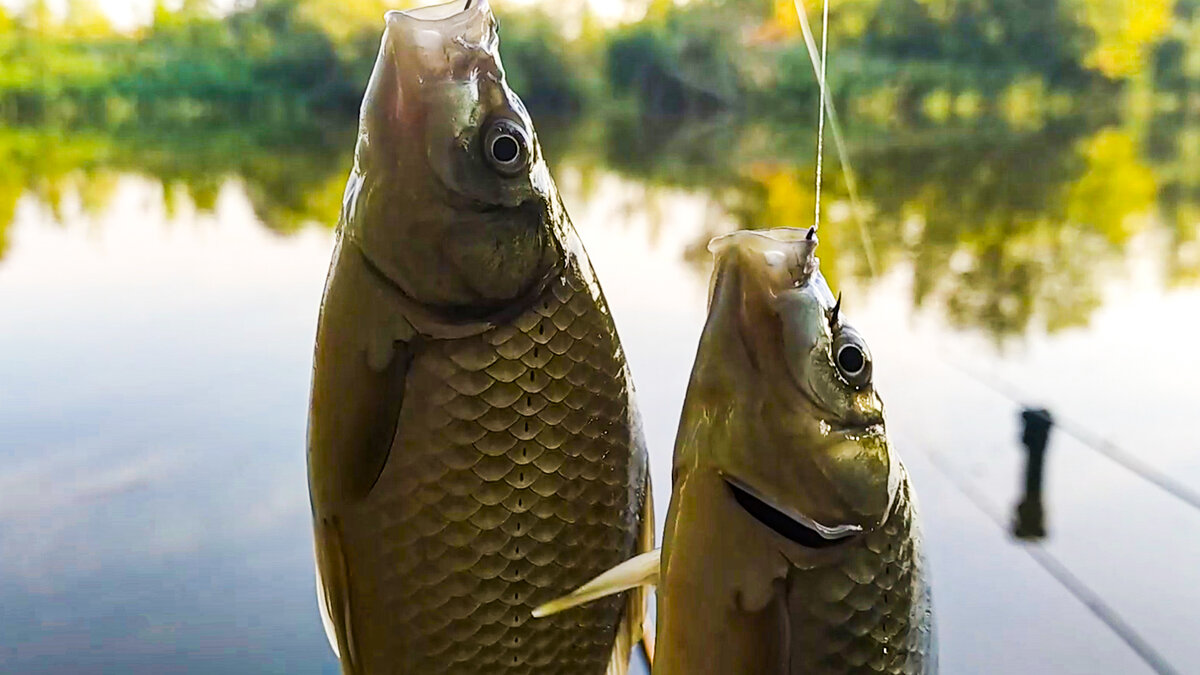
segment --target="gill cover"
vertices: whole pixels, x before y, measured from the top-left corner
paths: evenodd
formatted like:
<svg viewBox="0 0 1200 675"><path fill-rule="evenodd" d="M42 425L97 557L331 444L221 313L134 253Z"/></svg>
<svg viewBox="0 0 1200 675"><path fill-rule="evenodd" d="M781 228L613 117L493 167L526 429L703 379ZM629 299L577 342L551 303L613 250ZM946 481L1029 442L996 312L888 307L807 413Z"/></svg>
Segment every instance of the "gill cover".
<svg viewBox="0 0 1200 675"><path fill-rule="evenodd" d="M734 439L707 449L712 463L739 495L758 501L830 541L874 526L885 518L898 488L898 471L885 434L882 404L873 386L870 350L861 336L845 322L841 309L820 272L815 233L807 230L781 229L740 232L716 239L709 245L716 259L709 320L694 376L711 383L716 397L733 397L730 427Z"/></svg>

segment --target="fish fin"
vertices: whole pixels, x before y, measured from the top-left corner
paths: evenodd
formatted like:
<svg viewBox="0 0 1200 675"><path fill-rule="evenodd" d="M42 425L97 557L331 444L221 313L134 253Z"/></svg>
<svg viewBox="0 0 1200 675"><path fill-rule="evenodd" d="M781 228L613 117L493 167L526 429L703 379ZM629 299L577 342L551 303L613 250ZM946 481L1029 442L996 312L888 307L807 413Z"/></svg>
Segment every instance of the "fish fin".
<svg viewBox="0 0 1200 675"><path fill-rule="evenodd" d="M322 518L366 497L375 485L389 458L402 410L408 370L413 357L413 330L392 302L397 291L386 286L369 267L353 242L341 241L325 291L316 343L308 435L308 462L311 494L315 513Z"/></svg>
<svg viewBox="0 0 1200 675"><path fill-rule="evenodd" d="M652 597L648 588L643 586L631 591L629 599L629 610L632 644L642 643L648 662L653 665L654 637L654 628L651 622L652 615L649 607ZM649 553L655 550L655 518L652 483L647 471L645 496L643 508L641 536L638 549L640 553Z"/></svg>
<svg viewBox="0 0 1200 675"><path fill-rule="evenodd" d="M626 608L617 632L612 657L606 675L627 675L634 647L645 640L645 623L650 615L648 609L650 594L644 586L638 586L631 589L628 594ZM636 550L639 555L654 551L655 540L655 525L652 483L648 470L643 480L643 494L639 533ZM652 648L647 653L652 655Z"/></svg>
<svg viewBox="0 0 1200 675"><path fill-rule="evenodd" d="M645 586L658 584L661 549L656 549L625 562L602 574L570 594L542 605L533 611L534 618L546 617L606 597L628 590Z"/></svg>
<svg viewBox="0 0 1200 675"><path fill-rule="evenodd" d="M341 651L339 647L336 627L329 608L330 603L328 591L321 574L320 565L314 560L316 579L316 591L319 611L324 631L328 642L337 659L341 660Z"/></svg>
<svg viewBox="0 0 1200 675"><path fill-rule="evenodd" d="M343 675L355 675L359 673L358 660L351 628L349 599L348 576L340 532L335 520L318 523L315 534L316 590L323 625L332 650L341 662Z"/></svg>
<svg viewBox="0 0 1200 675"><path fill-rule="evenodd" d="M656 645L656 628L648 613L643 622L643 630L642 647L648 664L652 667L654 662Z"/></svg>
<svg viewBox="0 0 1200 675"><path fill-rule="evenodd" d="M610 660L604 675L628 675L632 648L635 643L633 639L634 630L631 628L638 622L632 621L629 613L625 613L619 625Z"/></svg>

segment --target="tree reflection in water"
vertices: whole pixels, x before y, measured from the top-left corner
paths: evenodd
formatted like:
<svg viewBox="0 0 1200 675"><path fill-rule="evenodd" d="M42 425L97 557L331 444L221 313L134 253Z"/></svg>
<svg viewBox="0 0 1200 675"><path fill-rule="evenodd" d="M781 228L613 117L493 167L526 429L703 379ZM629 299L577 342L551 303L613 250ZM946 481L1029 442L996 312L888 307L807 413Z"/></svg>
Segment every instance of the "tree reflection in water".
<svg viewBox="0 0 1200 675"><path fill-rule="evenodd" d="M846 284L867 285L900 266L911 264L914 305L938 308L954 327L981 330L1000 343L1037 327L1051 332L1086 325L1101 303L1101 282L1121 272L1135 237L1152 229L1164 238L1163 283L1172 287L1200 281L1200 128L1179 115L1142 125L1151 132L1083 120L1058 120L1031 132L1008 130L995 119L977 127L852 132L851 147L863 202L857 214L850 206L843 174L835 169L826 173L827 220L822 229L823 269L836 289ZM345 179L352 159L353 123L310 122L293 127L249 127L230 124L167 129L139 126L111 130L22 127L0 127L0 259L7 250L18 200L29 195L59 221L65 195L72 195L86 216L104 210L120 173L136 173L161 183L166 212L173 213L182 198L200 212L212 212L222 186L233 179L243 187L261 223L284 235L308 226L332 227L337 222ZM673 214L655 210L655 193L666 188L687 190L707 200L717 217L707 219L684 255L707 276L707 240L728 228L809 227L814 207L812 133L795 125L719 118L689 124L619 115L611 119L547 119L538 126L552 166L578 175L578 198L587 199L598 175L612 171L643 187L646 199L630 206L649 216L651 239ZM862 234L855 217L861 217L869 238Z"/></svg>

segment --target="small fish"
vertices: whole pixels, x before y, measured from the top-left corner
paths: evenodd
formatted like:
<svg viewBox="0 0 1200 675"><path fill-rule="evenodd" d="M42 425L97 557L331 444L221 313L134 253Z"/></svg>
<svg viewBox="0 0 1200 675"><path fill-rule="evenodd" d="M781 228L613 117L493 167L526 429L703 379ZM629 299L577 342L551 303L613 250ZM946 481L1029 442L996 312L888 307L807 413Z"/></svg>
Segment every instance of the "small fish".
<svg viewBox="0 0 1200 675"><path fill-rule="evenodd" d="M653 545L653 520L644 443L625 356L592 267L562 205L525 107L508 86L498 53L497 25L486 0L461 0L408 12L391 12L361 111L360 131L318 327L309 428L308 462L321 614L345 674L603 675L624 673L642 625L644 596L610 600L554 622L532 621L529 610Z"/></svg>
<svg viewBox="0 0 1200 675"><path fill-rule="evenodd" d="M930 588L925 577L914 495L906 472L887 438L882 402L873 385L871 352L862 336L848 323L819 270L814 232L797 229L737 233L712 242L716 265L708 320L700 344L677 437L672 495L662 550L639 556L561 600L535 610L535 616L545 616L614 592L650 583L659 586L654 675L842 675L862 673L933 674L937 669Z"/></svg>

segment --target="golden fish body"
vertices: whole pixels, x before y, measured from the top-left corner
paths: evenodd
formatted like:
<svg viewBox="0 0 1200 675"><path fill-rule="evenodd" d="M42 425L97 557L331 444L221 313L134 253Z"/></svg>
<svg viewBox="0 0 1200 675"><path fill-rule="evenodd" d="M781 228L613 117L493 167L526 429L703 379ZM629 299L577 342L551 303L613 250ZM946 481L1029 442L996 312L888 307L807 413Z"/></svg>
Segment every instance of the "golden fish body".
<svg viewBox="0 0 1200 675"><path fill-rule="evenodd" d="M535 616L550 616L612 593L646 585L659 586L654 675L932 675L937 672L931 593L925 575L915 501L908 475L887 438L882 401L874 388L870 352L862 337L846 322L818 268L815 232L777 231L739 233L713 242L717 260L709 316L699 347L676 440L672 493L662 549L627 561L569 595L535 609Z"/></svg>
<svg viewBox="0 0 1200 675"><path fill-rule="evenodd" d="M485 1L458 2L413 15L392 15L364 106L360 140L318 328L309 434L309 469L322 614L346 674L597 674L625 672L632 644L640 634L642 602L612 599L556 621L533 622L530 609L652 545L646 458L627 365L614 324L586 255L558 198L524 107L506 86L496 52L495 23Z"/></svg>
<svg viewBox="0 0 1200 675"><path fill-rule="evenodd" d="M799 675L842 675L876 673L917 675L936 672L936 654L932 631L932 604L924 575L909 488L905 483L885 524L836 552L817 556L803 549L805 561L784 557L780 550L796 546L775 533L760 531L762 526L737 505L724 481L715 473L689 476L679 492L677 519L703 519L719 536L679 529L665 539L658 599L657 650L653 674L757 673ZM736 558L738 565L711 562Z"/></svg>
<svg viewBox="0 0 1200 675"><path fill-rule="evenodd" d="M874 673L921 675L936 672L930 592L924 575L914 501L908 476L887 438L881 400L873 387L870 354L863 338L846 323L819 270L813 233L769 231L740 233L714 243L717 261L709 318L699 348L677 439L673 492L661 557L656 675L751 673L790 675L842 675Z"/></svg>

